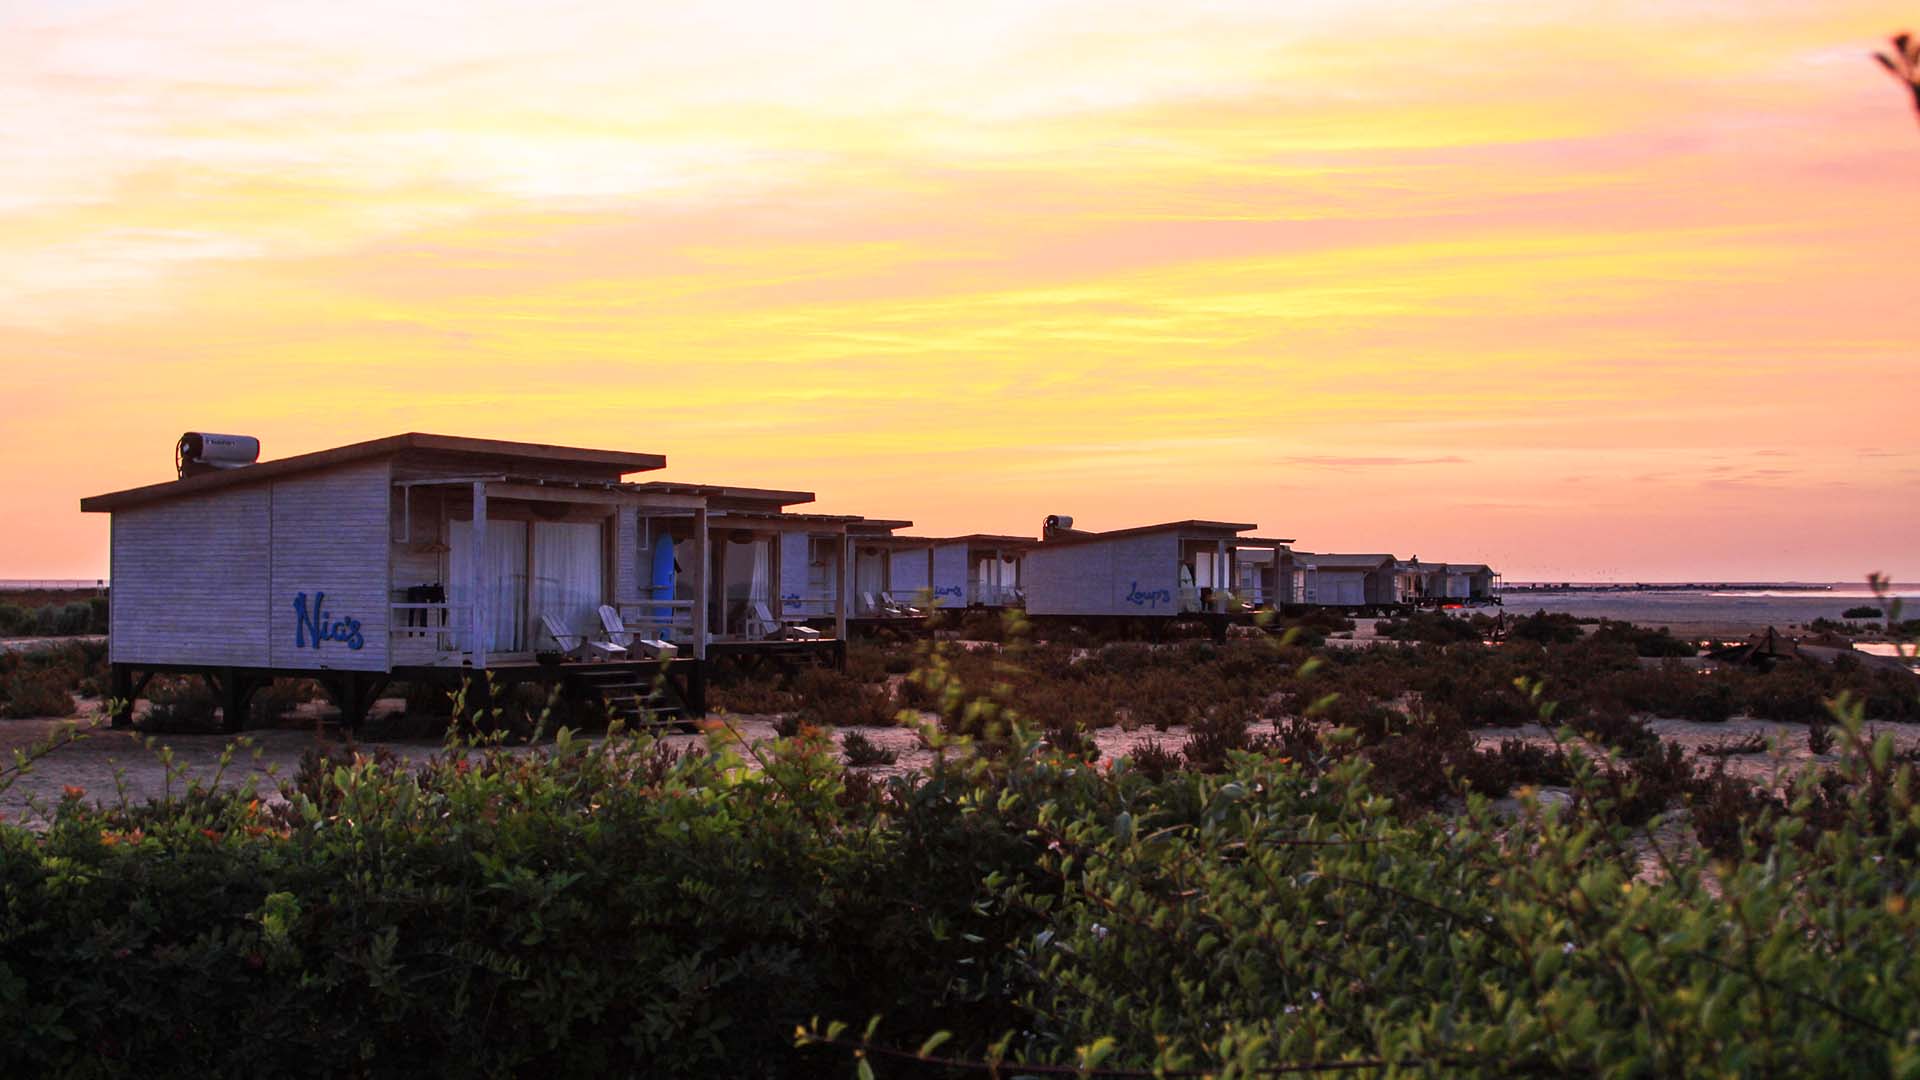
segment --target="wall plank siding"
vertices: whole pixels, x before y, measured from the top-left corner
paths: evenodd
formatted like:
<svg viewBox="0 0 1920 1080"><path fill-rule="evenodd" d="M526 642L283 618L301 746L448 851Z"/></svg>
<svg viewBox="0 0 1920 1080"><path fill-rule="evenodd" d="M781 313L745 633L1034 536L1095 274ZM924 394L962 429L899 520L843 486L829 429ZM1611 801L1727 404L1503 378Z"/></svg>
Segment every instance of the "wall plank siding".
<svg viewBox="0 0 1920 1080"><path fill-rule="evenodd" d="M1170 531L1053 547L1043 545L1027 553L1024 562L1026 610L1034 615L1172 615L1179 612L1178 535Z"/></svg>
<svg viewBox="0 0 1920 1080"><path fill-rule="evenodd" d="M117 663L165 663L256 666L269 664L268 631L270 582L270 486L262 484L127 508L113 514L111 548L110 658Z"/></svg>
<svg viewBox="0 0 1920 1080"><path fill-rule="evenodd" d="M780 572L779 590L784 603L791 605L809 600L809 580L811 555L809 534L802 530L787 530L780 534L781 555L779 560Z"/></svg>
<svg viewBox="0 0 1920 1080"><path fill-rule="evenodd" d="M391 589L388 578L390 557L390 462L383 459L276 480L272 487L272 580L270 649L274 667L387 671ZM335 640L298 644L296 598L304 594L309 610L322 593L329 623L355 619L359 625L360 648Z"/></svg>
<svg viewBox="0 0 1920 1080"><path fill-rule="evenodd" d="M614 582L613 595L618 603L631 603L643 598L641 591L640 539L637 507L631 506L620 506L616 514L614 532ZM650 584L651 565L646 569Z"/></svg>
<svg viewBox="0 0 1920 1080"><path fill-rule="evenodd" d="M934 602L940 606L952 608L965 607L968 602L970 571L967 543L940 544L933 549L933 574L932 587Z"/></svg>
<svg viewBox="0 0 1920 1080"><path fill-rule="evenodd" d="M892 550L888 555L890 562L889 579L890 591L902 600L908 600L931 587L929 579L929 554L927 548L916 548Z"/></svg>

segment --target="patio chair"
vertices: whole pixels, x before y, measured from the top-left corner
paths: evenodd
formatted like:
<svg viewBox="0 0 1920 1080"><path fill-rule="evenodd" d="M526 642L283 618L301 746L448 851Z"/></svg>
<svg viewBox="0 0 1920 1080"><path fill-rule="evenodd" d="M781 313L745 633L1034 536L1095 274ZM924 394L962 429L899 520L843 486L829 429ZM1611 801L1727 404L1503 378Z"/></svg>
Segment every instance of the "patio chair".
<svg viewBox="0 0 1920 1080"><path fill-rule="evenodd" d="M820 631L800 624L800 620L794 617L775 618L765 602L757 602L752 605L752 618L749 623L761 627L761 636L786 640L814 640L821 636Z"/></svg>
<svg viewBox="0 0 1920 1080"><path fill-rule="evenodd" d="M671 659L677 655L678 650L676 644L657 638L644 638L626 627L623 619L616 608L611 605L601 605L598 610L599 616L608 641L617 646L637 650L652 659Z"/></svg>
<svg viewBox="0 0 1920 1080"><path fill-rule="evenodd" d="M893 593L884 593L883 598L890 614L895 617L915 617L925 614L918 608L900 600Z"/></svg>
<svg viewBox="0 0 1920 1080"><path fill-rule="evenodd" d="M596 652L607 658L627 655L627 647L611 641L594 640L590 635L570 631L551 613L542 613L541 620L544 628L566 654L572 655Z"/></svg>

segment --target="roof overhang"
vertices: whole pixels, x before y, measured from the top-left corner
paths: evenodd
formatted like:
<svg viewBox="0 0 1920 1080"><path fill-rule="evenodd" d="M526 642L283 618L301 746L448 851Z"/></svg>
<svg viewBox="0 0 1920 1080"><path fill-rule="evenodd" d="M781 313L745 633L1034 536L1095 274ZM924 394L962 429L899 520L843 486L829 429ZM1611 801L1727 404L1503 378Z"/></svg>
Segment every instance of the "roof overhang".
<svg viewBox="0 0 1920 1080"><path fill-rule="evenodd" d="M404 434L83 498L80 505L82 512L107 512L151 502L194 495L386 457L426 456L432 464L418 479L429 478L434 469L445 468L463 473L496 472L506 475L551 466L599 474L601 479L614 480L624 474L663 468L667 459L662 455L419 433Z"/></svg>

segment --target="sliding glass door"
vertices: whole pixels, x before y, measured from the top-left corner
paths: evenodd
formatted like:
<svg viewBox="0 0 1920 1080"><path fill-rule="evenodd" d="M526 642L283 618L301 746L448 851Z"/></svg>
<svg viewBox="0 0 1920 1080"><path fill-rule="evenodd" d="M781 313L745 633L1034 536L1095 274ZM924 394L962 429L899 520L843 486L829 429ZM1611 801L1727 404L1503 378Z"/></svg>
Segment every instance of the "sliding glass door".
<svg viewBox="0 0 1920 1080"><path fill-rule="evenodd" d="M560 648L545 631L541 616L551 616L572 633L594 635L600 631L599 606L606 602L605 565L603 550L604 526L599 522L539 522L534 523L532 551L533 573L530 602L540 648Z"/></svg>
<svg viewBox="0 0 1920 1080"><path fill-rule="evenodd" d="M528 563L528 531L526 521L490 520L488 524L483 562L486 579L487 623L485 629L485 650L492 654L526 651ZM475 600L473 581L475 555L470 521L452 521L448 530L448 597L454 605L471 605ZM460 651L471 651L470 636L463 621L456 637Z"/></svg>

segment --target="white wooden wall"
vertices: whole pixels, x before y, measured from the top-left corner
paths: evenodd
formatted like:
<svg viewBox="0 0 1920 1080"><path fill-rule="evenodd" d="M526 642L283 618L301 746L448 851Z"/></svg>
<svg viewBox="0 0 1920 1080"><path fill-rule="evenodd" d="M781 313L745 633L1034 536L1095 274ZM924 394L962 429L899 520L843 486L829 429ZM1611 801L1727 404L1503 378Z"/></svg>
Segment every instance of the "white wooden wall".
<svg viewBox="0 0 1920 1080"><path fill-rule="evenodd" d="M118 663L386 670L389 608L388 556L389 552L388 463L380 461L119 510L112 515L111 560L115 591L111 608L111 659ZM300 624L295 598L305 593L308 616L349 640L314 640ZM360 648L350 647L356 630Z"/></svg>
<svg viewBox="0 0 1920 1080"><path fill-rule="evenodd" d="M1027 552L1023 567L1027 612L1037 615L1172 615L1179 612L1178 533L1165 532L1053 547L1042 545Z"/></svg>
<svg viewBox="0 0 1920 1080"><path fill-rule="evenodd" d="M932 579L933 599L941 607L965 607L968 601L968 586L971 574L967 543L937 545L933 550Z"/></svg>
<svg viewBox="0 0 1920 1080"><path fill-rule="evenodd" d="M780 535L780 581L778 585L783 602L793 605L804 600L818 604L819 600L809 595L809 566L810 562L809 537L805 531L783 531Z"/></svg>
<svg viewBox="0 0 1920 1080"><path fill-rule="evenodd" d="M639 521L639 511L637 507L621 506L616 510L613 534L614 552L613 566L614 572L613 595L617 603L630 603L643 599L641 585L643 573L650 585L652 568L650 562L643 568L641 564ZM650 550L646 557L652 558Z"/></svg>
<svg viewBox="0 0 1920 1080"><path fill-rule="evenodd" d="M272 483L271 590L269 642L273 667L381 671L388 670L388 636L391 596L388 575L390 535L389 462L382 460L290 477ZM323 594L329 622L358 621L361 647L356 650L337 640L297 643L295 598L304 592L311 616L316 595Z"/></svg>
<svg viewBox="0 0 1920 1080"><path fill-rule="evenodd" d="M263 484L124 509L112 514L110 554L113 591L110 607L110 659L117 663L163 663L264 666L269 662L268 621L279 612L270 610L270 486Z"/></svg>
<svg viewBox="0 0 1920 1080"><path fill-rule="evenodd" d="M925 547L890 551L889 590L901 600L908 600L931 587L929 572L929 552Z"/></svg>

